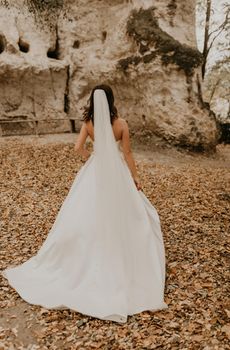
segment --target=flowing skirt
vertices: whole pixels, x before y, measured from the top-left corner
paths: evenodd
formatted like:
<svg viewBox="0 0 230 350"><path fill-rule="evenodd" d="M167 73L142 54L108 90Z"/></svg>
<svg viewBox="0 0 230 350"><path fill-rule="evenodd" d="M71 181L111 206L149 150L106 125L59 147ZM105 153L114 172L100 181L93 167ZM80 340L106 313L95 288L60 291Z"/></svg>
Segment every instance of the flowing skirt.
<svg viewBox="0 0 230 350"><path fill-rule="evenodd" d="M8 267L1 273L25 301L31 304L40 305L48 309L69 309L104 320L109 320L125 324L128 315L132 315L147 310L153 311L167 308L164 298L165 272L165 253L160 221L157 211L141 190L137 190L128 167L121 152L120 172L120 188L118 182L113 183L113 179L107 179L110 185L99 188L95 180L95 156L93 152L77 174L68 194L63 202L53 225L37 254L20 265ZM110 187L113 193L110 197Z"/></svg>

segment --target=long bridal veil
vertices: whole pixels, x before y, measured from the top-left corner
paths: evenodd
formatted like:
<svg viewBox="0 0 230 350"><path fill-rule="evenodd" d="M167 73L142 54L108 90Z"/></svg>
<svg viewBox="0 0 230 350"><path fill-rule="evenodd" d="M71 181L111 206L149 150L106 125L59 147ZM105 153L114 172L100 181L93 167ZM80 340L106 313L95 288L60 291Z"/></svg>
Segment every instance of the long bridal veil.
<svg viewBox="0 0 230 350"><path fill-rule="evenodd" d="M77 174L67 196L63 202L53 225L37 254L22 264L4 270L3 274L23 299L32 304L37 304L50 309L69 308L78 312L105 320L110 320L123 323L127 321L127 316L146 310L157 310L167 308L164 299L165 263L164 246L159 217L157 211L141 190L137 190L130 171L115 139L110 120L109 106L106 94L103 89L96 89L93 96L94 108L94 151Z"/></svg>

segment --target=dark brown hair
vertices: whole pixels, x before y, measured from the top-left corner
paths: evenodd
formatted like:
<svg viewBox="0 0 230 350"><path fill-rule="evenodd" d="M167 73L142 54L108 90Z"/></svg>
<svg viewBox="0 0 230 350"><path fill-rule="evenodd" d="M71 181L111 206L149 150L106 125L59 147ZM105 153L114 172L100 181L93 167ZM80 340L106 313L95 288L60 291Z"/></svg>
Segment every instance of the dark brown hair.
<svg viewBox="0 0 230 350"><path fill-rule="evenodd" d="M114 95L111 87L105 84L100 84L102 85L96 85L92 90L89 98L87 102L88 105L84 107L84 109L82 121L88 121L92 120L93 126L94 124L94 108L93 95L95 90L98 89L102 89L104 90L106 94L110 112L110 120L112 125L114 120L114 119L118 118L118 114L117 109L114 104Z"/></svg>

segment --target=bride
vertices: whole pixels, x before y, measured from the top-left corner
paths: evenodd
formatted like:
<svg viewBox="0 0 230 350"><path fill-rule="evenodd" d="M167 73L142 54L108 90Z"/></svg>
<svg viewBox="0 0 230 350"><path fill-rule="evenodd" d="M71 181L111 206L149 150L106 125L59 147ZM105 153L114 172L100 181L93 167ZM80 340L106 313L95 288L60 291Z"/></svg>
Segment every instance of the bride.
<svg viewBox="0 0 230 350"><path fill-rule="evenodd" d="M39 305L49 309L70 309L99 319L125 323L128 316L147 310L153 311L167 308L164 298L165 272L165 252L159 216L155 208L143 193L130 147L128 122L118 116L112 89L107 85L97 85L93 89L83 115L84 120L74 148L86 161L76 176L68 194L63 202L53 225L37 254L18 266L12 266L2 271L2 274L23 299L29 303ZM91 154L83 147L88 136L93 140L93 150Z"/></svg>

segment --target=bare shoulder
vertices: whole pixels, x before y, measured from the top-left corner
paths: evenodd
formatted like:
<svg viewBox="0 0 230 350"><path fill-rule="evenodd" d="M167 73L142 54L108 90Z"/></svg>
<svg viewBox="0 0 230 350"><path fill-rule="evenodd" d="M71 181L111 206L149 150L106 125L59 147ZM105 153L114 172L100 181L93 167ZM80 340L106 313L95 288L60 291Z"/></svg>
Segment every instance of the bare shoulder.
<svg viewBox="0 0 230 350"><path fill-rule="evenodd" d="M118 119L116 119L122 123L126 122L126 120L124 118L118 117Z"/></svg>
<svg viewBox="0 0 230 350"><path fill-rule="evenodd" d="M83 121L83 124L86 128L88 131L92 126L92 121L90 120L86 121Z"/></svg>
<svg viewBox="0 0 230 350"><path fill-rule="evenodd" d="M128 124L126 120L123 118L119 117L118 116L117 121L120 125L122 129L124 129L128 128Z"/></svg>

